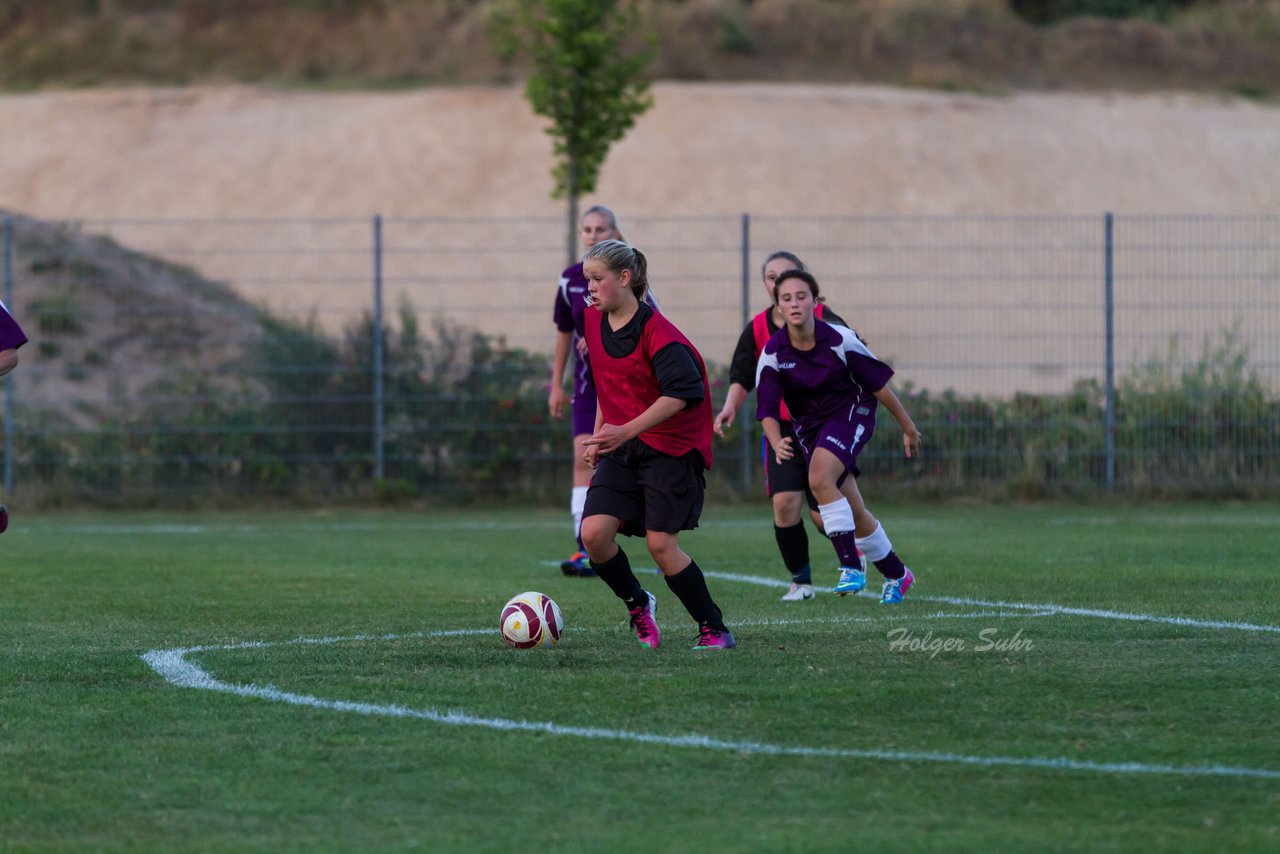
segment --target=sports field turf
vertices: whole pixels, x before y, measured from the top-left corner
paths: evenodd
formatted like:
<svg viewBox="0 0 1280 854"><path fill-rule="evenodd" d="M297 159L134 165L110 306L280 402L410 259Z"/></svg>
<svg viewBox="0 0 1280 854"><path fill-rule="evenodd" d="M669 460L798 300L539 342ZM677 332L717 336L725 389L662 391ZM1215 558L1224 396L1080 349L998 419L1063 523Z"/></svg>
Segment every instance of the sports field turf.
<svg viewBox="0 0 1280 854"><path fill-rule="evenodd" d="M895 609L866 596L788 604L766 505L734 508L708 507L703 527L681 541L700 562L740 644L733 652L690 652L695 627L657 576L640 577L659 597L664 646L647 652L627 632L624 609L599 580L564 578L553 564L567 552L566 512L275 512L204 515L20 515L0 541L0 848L7 850L357 850L492 851L1277 850L1280 846L1280 505L874 506L919 583ZM559 602L568 626L557 649L507 650L495 631L500 607L511 594L537 588ZM820 579L834 581L830 547L809 530ZM636 566L653 566L640 540L623 541Z"/></svg>

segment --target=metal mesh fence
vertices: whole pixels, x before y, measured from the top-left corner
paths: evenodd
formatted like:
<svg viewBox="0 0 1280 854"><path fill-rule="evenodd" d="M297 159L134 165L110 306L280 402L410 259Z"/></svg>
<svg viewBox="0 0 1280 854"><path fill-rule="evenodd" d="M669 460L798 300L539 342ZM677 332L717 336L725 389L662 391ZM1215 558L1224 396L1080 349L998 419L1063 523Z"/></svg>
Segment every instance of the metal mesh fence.
<svg viewBox="0 0 1280 854"><path fill-rule="evenodd" d="M6 383L5 486L34 500L164 500L166 496L270 494L317 497L479 493L560 496L570 483L567 427L546 418L546 385L553 342L552 303L564 259L562 219L377 218L265 220L119 220L47 224L14 216L4 225L6 300L32 339ZM806 259L829 302L897 372L895 384L927 437L921 460L903 461L891 420L866 453L864 471L884 485L933 492L1043 493L1100 489L1257 494L1280 485L1280 217L1100 216L1072 217L814 217L726 216L623 219L625 237L645 251L661 308L691 337L713 369L716 406L724 397L728 362L744 322L767 302L758 267L768 252L785 247ZM733 493L758 490L758 434L748 416L717 452L714 488Z"/></svg>

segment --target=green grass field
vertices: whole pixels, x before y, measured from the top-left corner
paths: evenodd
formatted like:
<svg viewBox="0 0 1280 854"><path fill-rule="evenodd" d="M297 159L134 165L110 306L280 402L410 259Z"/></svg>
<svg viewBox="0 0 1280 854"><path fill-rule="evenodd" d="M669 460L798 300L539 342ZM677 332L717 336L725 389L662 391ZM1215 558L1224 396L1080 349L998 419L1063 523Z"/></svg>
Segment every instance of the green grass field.
<svg viewBox="0 0 1280 854"><path fill-rule="evenodd" d="M787 605L767 508L708 508L702 528L681 540L704 568L740 644L733 652L691 653L694 626L657 576L640 575L659 598L664 647L647 652L627 632L624 609L599 580L564 578L552 564L567 551L565 512L271 512L230 515L18 515L0 542L0 697L0 848L7 850L841 851L856 850L1277 850L1280 830L1280 507L1272 504L1108 506L882 506L874 508L919 582L897 609L862 596ZM507 650L495 631L499 608L511 594L539 588L561 604L568 628L557 649ZM624 541L635 566L653 566L640 541ZM810 536L818 566L832 565L830 546Z"/></svg>

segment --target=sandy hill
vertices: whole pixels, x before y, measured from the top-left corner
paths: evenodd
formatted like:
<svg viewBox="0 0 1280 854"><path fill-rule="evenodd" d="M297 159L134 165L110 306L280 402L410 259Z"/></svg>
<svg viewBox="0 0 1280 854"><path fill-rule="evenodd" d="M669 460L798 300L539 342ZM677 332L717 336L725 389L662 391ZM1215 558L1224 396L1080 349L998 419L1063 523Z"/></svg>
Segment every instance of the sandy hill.
<svg viewBox="0 0 1280 854"><path fill-rule="evenodd" d="M1248 213L1280 210L1280 107L1240 99L1185 95L1030 94L997 97L834 85L663 83L655 87L655 106L611 153L597 195L628 215L913 213L976 214L1133 212ZM550 141L515 87L430 89L398 93L314 93L235 88L56 92L0 96L0 206L45 218L429 215L557 215L563 206L549 199Z"/></svg>
<svg viewBox="0 0 1280 854"><path fill-rule="evenodd" d="M536 228L520 228L518 251L502 251L517 221L461 220L452 228L397 228L394 239L401 252L388 260L390 310L401 301L533 348L549 348L548 305L564 252L557 224L564 204L550 199L551 142L515 87L430 89L392 93L313 93L240 88L55 92L0 96L0 207L48 219L160 218L164 224L89 223L132 249L153 252L232 286L251 303L313 316L334 333L370 306L369 217L542 217ZM615 207L625 220L712 215L981 214L1277 213L1280 206L1280 107L1214 95L1019 94L1002 98L832 84L657 84L654 107L612 152L594 198ZM696 248L724 238L696 225L648 221L633 240L684 247L660 260L673 316L699 330L708 353L727 354L739 325L733 226L712 268ZM909 300L931 306L937 295L897 293L879 309L851 285L832 294L836 306L859 304L882 339L933 364L951 365L956 357L910 337L920 324ZM858 242L840 227L828 228L816 270L863 279L885 273L841 246ZM1072 358L1046 351L1025 356L1048 371L1045 386L1064 387ZM1055 318L1042 312L1017 331L1026 340L1052 343ZM208 224L209 218L338 217L345 222ZM1096 298L1090 269L1042 275L1051 301L1054 277L1071 273ZM1101 231L1094 223L1066 232L1064 237L1093 245ZM971 299L1008 299L999 284ZM893 260L878 263L927 265L934 256ZM992 336L1007 332L1008 323L993 321ZM761 231L762 242L793 241ZM921 372L921 382L953 382Z"/></svg>

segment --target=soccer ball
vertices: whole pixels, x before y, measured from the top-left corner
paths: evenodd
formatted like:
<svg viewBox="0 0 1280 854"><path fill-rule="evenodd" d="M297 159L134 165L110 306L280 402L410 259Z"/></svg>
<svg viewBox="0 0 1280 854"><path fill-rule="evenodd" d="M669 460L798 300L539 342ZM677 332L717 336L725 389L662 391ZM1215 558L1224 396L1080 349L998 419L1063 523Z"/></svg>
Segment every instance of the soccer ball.
<svg viewBox="0 0 1280 854"><path fill-rule="evenodd" d="M550 598L540 592L530 591L513 596L503 607L500 620L500 629L504 640L508 646L518 649L528 649L557 643L563 631L563 619L558 605Z"/></svg>

